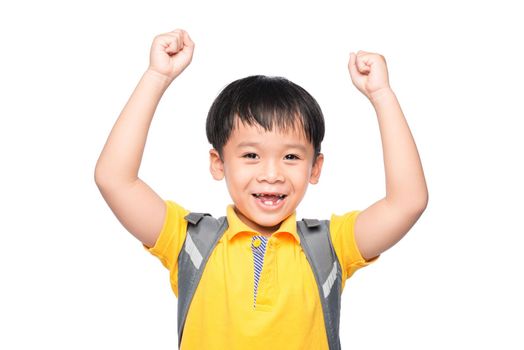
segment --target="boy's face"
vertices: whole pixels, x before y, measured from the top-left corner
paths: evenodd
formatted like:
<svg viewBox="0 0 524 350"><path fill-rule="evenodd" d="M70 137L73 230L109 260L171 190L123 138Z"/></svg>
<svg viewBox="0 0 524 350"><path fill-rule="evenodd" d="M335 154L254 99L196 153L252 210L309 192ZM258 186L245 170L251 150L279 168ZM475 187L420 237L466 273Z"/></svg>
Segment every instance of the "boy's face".
<svg viewBox="0 0 524 350"><path fill-rule="evenodd" d="M323 155L319 154L314 162L314 149L299 127L294 130L279 130L265 131L261 126L251 126L238 122L223 149L222 159L216 150L210 150L210 169L213 176L217 181L225 177L228 189L235 206L236 213L245 224L261 233L271 233L275 231L283 220L293 213L304 196L309 183L314 184L318 182L323 162Z"/></svg>

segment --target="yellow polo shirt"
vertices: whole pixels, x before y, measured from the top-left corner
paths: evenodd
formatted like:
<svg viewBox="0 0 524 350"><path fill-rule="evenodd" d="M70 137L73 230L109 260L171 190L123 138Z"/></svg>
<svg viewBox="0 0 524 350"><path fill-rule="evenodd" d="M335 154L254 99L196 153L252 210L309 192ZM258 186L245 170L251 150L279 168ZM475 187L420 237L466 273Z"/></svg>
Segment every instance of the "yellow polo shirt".
<svg viewBox="0 0 524 350"><path fill-rule="evenodd" d="M206 349L234 350L257 349L318 350L329 349L318 289L313 272L300 245L300 239L297 233L295 213L283 221L279 229L268 240L257 292L256 305L254 305L254 260L251 248L251 238L257 234L239 219L231 205L227 207L228 228L217 244L208 261L188 312L181 345L181 350ZM169 271L172 290L178 298L178 269L177 258L185 240L187 223L184 218L189 212L174 202L166 199L167 211L162 229L155 245L150 248L144 245L145 249L158 258ZM342 290L346 280L358 269L369 264L379 257L366 261L361 255L356 244L353 231L355 220L360 211L353 211L341 216L332 215L330 223L331 238L342 269Z"/></svg>

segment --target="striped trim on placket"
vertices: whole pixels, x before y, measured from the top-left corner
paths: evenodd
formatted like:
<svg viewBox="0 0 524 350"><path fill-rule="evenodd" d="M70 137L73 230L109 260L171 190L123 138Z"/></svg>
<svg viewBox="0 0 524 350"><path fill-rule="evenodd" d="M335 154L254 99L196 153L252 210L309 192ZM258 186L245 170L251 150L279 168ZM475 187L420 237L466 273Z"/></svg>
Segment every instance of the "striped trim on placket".
<svg viewBox="0 0 524 350"><path fill-rule="evenodd" d="M264 256L268 240L268 237L260 235L256 235L258 236L253 236L251 246L253 254L254 262L254 302L253 307L256 308L256 301L258 286L260 278L261 273L263 268Z"/></svg>

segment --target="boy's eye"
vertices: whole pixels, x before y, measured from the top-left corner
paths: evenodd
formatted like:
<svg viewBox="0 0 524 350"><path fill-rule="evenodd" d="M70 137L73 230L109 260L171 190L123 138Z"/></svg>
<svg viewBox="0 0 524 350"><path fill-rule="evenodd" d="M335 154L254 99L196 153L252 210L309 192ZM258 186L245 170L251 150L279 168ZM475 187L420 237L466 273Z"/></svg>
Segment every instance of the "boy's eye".
<svg viewBox="0 0 524 350"><path fill-rule="evenodd" d="M253 159L257 159L258 157L258 155L254 153L248 153L243 155L244 158Z"/></svg>
<svg viewBox="0 0 524 350"><path fill-rule="evenodd" d="M297 155L293 154L289 154L285 156L284 159L289 160L296 160L300 159Z"/></svg>

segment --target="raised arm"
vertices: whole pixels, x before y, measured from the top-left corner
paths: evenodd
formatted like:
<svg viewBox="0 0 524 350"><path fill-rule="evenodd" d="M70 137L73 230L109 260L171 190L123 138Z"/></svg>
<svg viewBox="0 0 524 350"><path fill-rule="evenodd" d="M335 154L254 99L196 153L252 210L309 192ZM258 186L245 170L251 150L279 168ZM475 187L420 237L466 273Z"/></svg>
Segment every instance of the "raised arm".
<svg viewBox="0 0 524 350"><path fill-rule="evenodd" d="M395 244L409 231L424 211L428 202L428 192L421 163L414 140L395 94L390 87L386 63L384 57L378 54L360 51L356 54L351 53L348 68L354 85L370 100L377 114L382 143L385 168L386 186L386 196L361 212L355 221L355 238L358 246L364 258L369 259L375 257Z"/></svg>
<svg viewBox="0 0 524 350"><path fill-rule="evenodd" d="M143 75L112 129L95 167L95 181L103 197L115 215L126 229L144 244L150 247L154 245L162 227L166 209L163 199L158 195L143 181L137 176L141 162L149 128L157 106L163 94L171 83L190 63L193 55L194 45L187 32L178 29L174 31L156 36L153 41L150 53L150 65Z"/></svg>

